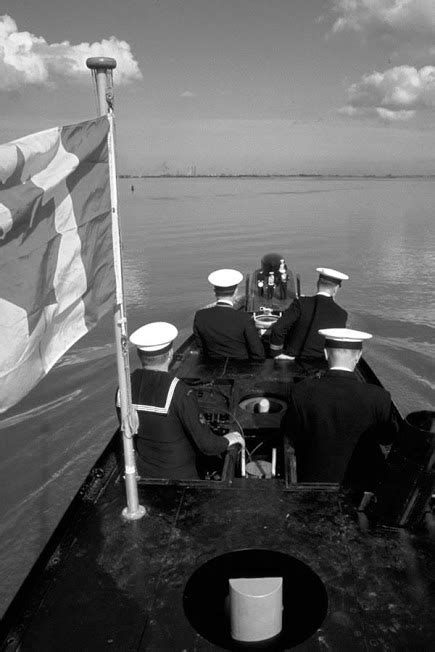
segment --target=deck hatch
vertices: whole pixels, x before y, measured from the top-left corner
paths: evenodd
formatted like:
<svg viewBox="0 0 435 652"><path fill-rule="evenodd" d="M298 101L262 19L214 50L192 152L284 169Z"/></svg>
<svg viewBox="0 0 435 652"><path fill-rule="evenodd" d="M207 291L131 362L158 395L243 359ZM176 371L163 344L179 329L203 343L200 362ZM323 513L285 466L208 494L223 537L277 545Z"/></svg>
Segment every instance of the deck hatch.
<svg viewBox="0 0 435 652"><path fill-rule="evenodd" d="M307 565L298 559L279 551L260 549L246 549L233 551L211 559L197 569L191 576L186 585L183 596L183 604L186 617L197 632L207 640L226 649L237 650L249 649L251 645L231 639L230 618L228 600L230 579L238 578L283 577L282 599L283 605L282 629L280 634L266 641L255 641L255 649L286 649L297 645L308 639L321 625L327 613L328 599L325 587L319 576Z"/></svg>

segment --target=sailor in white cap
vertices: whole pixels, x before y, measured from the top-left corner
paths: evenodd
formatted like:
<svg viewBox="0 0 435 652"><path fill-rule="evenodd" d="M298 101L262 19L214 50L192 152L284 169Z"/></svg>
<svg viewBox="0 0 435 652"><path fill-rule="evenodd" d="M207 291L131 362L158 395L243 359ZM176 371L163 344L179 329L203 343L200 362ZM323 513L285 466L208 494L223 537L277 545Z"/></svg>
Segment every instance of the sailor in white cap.
<svg viewBox="0 0 435 652"><path fill-rule="evenodd" d="M265 357L263 346L251 315L242 310L234 310L234 297L238 284L242 281L243 277L239 271L231 269L220 269L210 274L208 278L209 283L213 285L216 297L216 302L214 306L197 311L194 319L193 330L197 344L202 352L207 356L214 359L230 358L244 360L263 361Z"/></svg>
<svg viewBox="0 0 435 652"><path fill-rule="evenodd" d="M272 357L288 359L297 359L321 366L324 365L323 339L318 332L320 328L339 327L345 327L347 320L347 312L337 304L334 300L343 280L348 280L348 276L339 271L327 268L316 268L319 275L317 283L317 293L313 296L303 296L293 301L289 307L273 325L271 330L270 345Z"/></svg>
<svg viewBox="0 0 435 652"><path fill-rule="evenodd" d="M281 258L279 267L278 271L279 275L279 293L280 291L279 298L284 301L287 297L288 270L288 268L285 259Z"/></svg>
<svg viewBox="0 0 435 652"><path fill-rule="evenodd" d="M323 338L328 366L326 373L319 378L310 378L296 384L291 394L289 408L283 421L283 427L296 451L298 482L337 482L351 488L363 491L373 491L385 471L385 460L379 445L391 443L396 433L396 426L390 394L380 386L363 382L354 371L362 353L362 342L373 337L369 333L343 328L320 329L319 335Z"/></svg>
<svg viewBox="0 0 435 652"><path fill-rule="evenodd" d="M131 334L130 341L136 346L142 368L134 371L131 376L132 403L137 412L139 420L139 427L136 439L137 463L139 474L145 477L183 479L198 478L196 463L196 450L206 455L221 455L230 445L238 443L244 445L244 441L239 432L230 432L222 437L214 434L208 426L201 412L194 392L187 387L184 382L168 372L173 355L173 343L178 333L175 326L166 322L153 322L143 326Z"/></svg>

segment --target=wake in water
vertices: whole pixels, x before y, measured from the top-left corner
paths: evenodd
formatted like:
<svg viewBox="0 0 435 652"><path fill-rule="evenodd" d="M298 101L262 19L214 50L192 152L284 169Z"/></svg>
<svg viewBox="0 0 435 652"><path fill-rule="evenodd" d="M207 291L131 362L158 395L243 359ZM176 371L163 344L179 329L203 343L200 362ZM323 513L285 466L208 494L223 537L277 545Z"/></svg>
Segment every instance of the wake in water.
<svg viewBox="0 0 435 652"><path fill-rule="evenodd" d="M115 355L115 343L108 343L103 345L86 347L75 351L71 351L64 355L60 361L56 366L58 368L72 365L85 363Z"/></svg>
<svg viewBox="0 0 435 652"><path fill-rule="evenodd" d="M22 423L29 419L33 419L41 415L47 416L46 413L70 402L76 398L82 393L83 389L77 389L68 394L51 401L41 404L36 407L5 419L0 422L0 430L10 427L17 424Z"/></svg>

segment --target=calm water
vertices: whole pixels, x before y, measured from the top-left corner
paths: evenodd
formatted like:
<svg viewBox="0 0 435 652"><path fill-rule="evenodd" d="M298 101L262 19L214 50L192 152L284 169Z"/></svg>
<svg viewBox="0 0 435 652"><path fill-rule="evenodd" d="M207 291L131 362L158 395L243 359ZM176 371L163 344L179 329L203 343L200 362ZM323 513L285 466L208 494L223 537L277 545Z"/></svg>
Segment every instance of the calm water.
<svg viewBox="0 0 435 652"><path fill-rule="evenodd" d="M402 414L435 406L435 305L433 291L435 272L435 230L434 226L435 186L434 180L366 179L192 179L133 180L136 192L130 193L131 180L120 182L120 210L123 221L126 288L130 331L149 320L172 320L180 329L180 342L190 331L194 310L212 299L206 279L209 272L220 267L236 267L244 273L256 268L265 252L276 251L285 257L291 269L301 274L303 293L313 293L317 266L334 267L351 275L338 296L338 302L350 312L350 326L373 332L375 336L364 354L391 393ZM0 514L0 613L6 607L94 461L116 428L112 399L117 384L112 339L112 322L109 316L71 350L21 405L5 414L0 424L0 475L2 484Z"/></svg>

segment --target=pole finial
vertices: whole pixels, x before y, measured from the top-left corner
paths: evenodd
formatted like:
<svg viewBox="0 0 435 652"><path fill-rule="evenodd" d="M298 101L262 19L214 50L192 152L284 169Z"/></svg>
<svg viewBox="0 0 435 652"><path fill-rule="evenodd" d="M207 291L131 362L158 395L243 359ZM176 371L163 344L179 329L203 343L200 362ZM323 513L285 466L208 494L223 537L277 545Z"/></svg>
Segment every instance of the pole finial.
<svg viewBox="0 0 435 652"><path fill-rule="evenodd" d="M86 65L91 71L92 76L96 86L97 98L97 105L98 115L105 115L108 111L113 110L114 103L113 82L113 70L117 64L115 59L110 57L91 57L86 60Z"/></svg>
<svg viewBox="0 0 435 652"><path fill-rule="evenodd" d="M109 57L91 57L86 60L86 64L89 69L93 70L112 69L116 68L117 64L116 59Z"/></svg>

